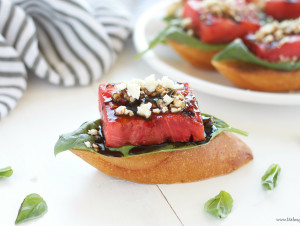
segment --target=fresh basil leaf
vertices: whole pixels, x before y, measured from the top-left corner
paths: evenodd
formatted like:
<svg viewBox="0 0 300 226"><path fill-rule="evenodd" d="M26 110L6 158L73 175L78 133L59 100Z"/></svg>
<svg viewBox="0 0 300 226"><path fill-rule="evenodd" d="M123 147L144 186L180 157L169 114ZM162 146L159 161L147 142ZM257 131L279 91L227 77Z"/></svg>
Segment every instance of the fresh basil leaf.
<svg viewBox="0 0 300 226"><path fill-rule="evenodd" d="M214 215L220 218L224 218L231 212L233 204L233 200L230 194L224 191L221 191L218 195L211 199L206 202L204 207L205 211Z"/></svg>
<svg viewBox="0 0 300 226"><path fill-rule="evenodd" d="M13 174L13 171L11 167L9 167L11 166L0 169L0 178L9 177Z"/></svg>
<svg viewBox="0 0 300 226"><path fill-rule="evenodd" d="M153 48L160 43L164 43L168 40L170 40L184 44L191 47L205 51L216 51L221 50L225 48L227 44L210 44L202 42L199 39L189 35L180 27L182 22L182 18L176 18L176 17L172 19L168 18L168 25L161 31L151 40L147 49L136 55L136 59L140 58L140 57L148 51Z"/></svg>
<svg viewBox="0 0 300 226"><path fill-rule="evenodd" d="M79 149L86 150L94 152L95 151L91 148L86 146L85 142L89 141L92 145L95 141L94 137L88 134L88 130L95 129L99 130L100 120L95 120L97 121L87 122L83 123L78 129L70 133L64 134L60 136L58 141L55 146L54 151L55 155L66 150L75 149Z"/></svg>
<svg viewBox="0 0 300 226"><path fill-rule="evenodd" d="M54 148L55 155L61 152L72 149L76 149L95 152L92 148L88 148L85 144L85 142L90 142L91 144L95 143L95 138L88 134L88 130L93 129L99 129L100 124L100 120L97 120L93 122L88 122L84 123L81 127L73 132L61 135ZM183 150L197 147L199 146L208 144L212 139L222 132L226 131L233 132L246 136L249 135L245 132L231 127L223 121L213 116L206 114L201 113L203 117L208 117L213 119L215 128L212 135L211 133L211 138L206 140L200 144L192 144L184 146L179 147L171 143L170 144L159 147L154 151L148 152L150 153L167 152L172 151ZM134 155L129 152L137 146L129 145L116 148L110 148L108 147L110 151L123 153L123 157L129 157ZM142 154L147 154L146 152Z"/></svg>
<svg viewBox="0 0 300 226"><path fill-rule="evenodd" d="M221 61L236 60L254 64L273 69L278 70L283 70L288 71L300 69L300 61L294 62L269 62L261 59L256 56L251 52L249 50L246 46L241 39L237 39L231 43L224 49L218 53L214 56L213 61Z"/></svg>
<svg viewBox="0 0 300 226"><path fill-rule="evenodd" d="M281 169L279 165L277 164L272 164L265 173L262 177L261 179L262 185L265 189L269 190L273 190L276 186L277 184L278 176L280 175Z"/></svg>
<svg viewBox="0 0 300 226"><path fill-rule="evenodd" d="M34 193L27 196L26 197L20 207L17 218L15 222L15 224L23 223L23 222L37 218L42 216L47 212L48 208L46 203L40 195Z"/></svg>
<svg viewBox="0 0 300 226"><path fill-rule="evenodd" d="M212 139L213 138L222 132L226 131L230 132L233 132L244 136L248 136L248 133L244 131L234 128L228 125L227 123L216 117L208 114L202 113L201 114L202 116L209 117L213 119L215 123L214 123L217 128L217 129L213 135Z"/></svg>

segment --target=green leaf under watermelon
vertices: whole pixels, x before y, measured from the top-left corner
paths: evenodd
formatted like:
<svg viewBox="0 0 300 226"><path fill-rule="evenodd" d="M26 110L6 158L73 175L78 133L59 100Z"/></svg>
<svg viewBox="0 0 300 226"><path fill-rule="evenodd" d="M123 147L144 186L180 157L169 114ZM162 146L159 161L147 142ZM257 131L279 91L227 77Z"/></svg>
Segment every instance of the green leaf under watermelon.
<svg viewBox="0 0 300 226"><path fill-rule="evenodd" d="M277 70L281 70L288 71L300 69L300 61L294 62L269 62L261 59L256 56L251 52L249 50L246 46L241 39L236 39L235 41L231 43L225 48L214 56L213 61L221 61L236 60L254 64L273 69Z"/></svg>
<svg viewBox="0 0 300 226"><path fill-rule="evenodd" d="M197 38L189 35L180 27L182 22L182 18L174 18L169 20L168 19L168 23L166 27L162 30L151 40L147 49L136 55L137 59L160 43L166 43L167 40L171 40L191 47L202 50L203 51L216 51L221 50L225 48L227 44L210 44L202 42Z"/></svg>
<svg viewBox="0 0 300 226"><path fill-rule="evenodd" d="M88 130L93 129L99 129L100 123L100 119L95 121L83 123L81 127L73 132L64 134L60 136L55 146L54 151L55 155L59 153L67 150L76 149L94 152L95 153L99 153L90 148L85 145L85 142L90 142L91 144L95 142L95 137L88 134ZM162 146L158 149L148 153L153 153L174 151L188 149L208 144L212 139L222 132L226 131L233 132L243 135L247 136L247 133L238 129L230 127L227 123L213 116L206 114L202 114L202 116L212 118L214 123L214 131L210 139L199 145L192 144L185 146L178 147L171 143L167 145ZM117 148L109 148L110 151L114 151L122 153L124 157L128 157L133 156L130 152L135 146L131 145L127 145ZM147 154L146 152L142 154Z"/></svg>

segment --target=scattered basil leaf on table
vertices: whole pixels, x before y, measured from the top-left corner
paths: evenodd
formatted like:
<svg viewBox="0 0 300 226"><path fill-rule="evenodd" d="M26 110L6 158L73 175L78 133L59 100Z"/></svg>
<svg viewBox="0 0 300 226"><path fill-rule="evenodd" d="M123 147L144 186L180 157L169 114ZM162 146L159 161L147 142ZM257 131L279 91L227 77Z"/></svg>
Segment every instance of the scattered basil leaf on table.
<svg viewBox="0 0 300 226"><path fill-rule="evenodd" d="M13 174L13 171L11 167L9 167L11 166L0 169L0 178L9 177Z"/></svg>
<svg viewBox="0 0 300 226"><path fill-rule="evenodd" d="M279 165L277 164L272 164L265 173L262 177L261 179L262 185L265 189L269 190L273 190L276 186L277 184L278 176L280 175L281 169Z"/></svg>
<svg viewBox="0 0 300 226"><path fill-rule="evenodd" d="M95 143L95 137L88 134L88 130L95 129L99 129L100 124L100 120L95 120L97 121L86 122L80 126L80 128L72 132L61 135L60 136L54 148L55 155L61 152L73 149L77 149L85 151L90 151L95 153L99 153L90 148L85 145L85 142L90 142L91 144ZM170 144L162 146L158 149L148 153L153 153L174 151L188 149L208 144L209 142L222 132L226 131L233 132L246 136L248 135L248 133L230 126L225 122L211 115L202 113L202 117L211 118L213 121L213 132L211 138L204 141L200 144L192 144L180 147L175 146L177 145ZM118 152L122 153L123 157L129 157L135 155L130 154L130 150L137 146L129 145L116 148L107 147L110 151L114 152ZM146 152L142 154L147 154Z"/></svg>
<svg viewBox="0 0 300 226"><path fill-rule="evenodd" d="M20 207L17 218L15 222L15 224L23 223L23 222L37 218L42 216L47 212L48 208L46 203L42 197L39 195L34 193L27 196L26 197Z"/></svg>
<svg viewBox="0 0 300 226"><path fill-rule="evenodd" d="M211 199L206 202L204 207L205 211L214 215L220 218L224 218L231 212L233 204L233 200L230 194L224 191L221 191L218 195Z"/></svg>
<svg viewBox="0 0 300 226"><path fill-rule="evenodd" d="M231 43L221 51L214 56L213 61L221 61L236 60L254 64L262 66L268 68L278 70L290 71L300 69L300 61L294 62L269 62L265 60L263 60L259 58L251 52L243 42L241 39L237 39Z"/></svg>

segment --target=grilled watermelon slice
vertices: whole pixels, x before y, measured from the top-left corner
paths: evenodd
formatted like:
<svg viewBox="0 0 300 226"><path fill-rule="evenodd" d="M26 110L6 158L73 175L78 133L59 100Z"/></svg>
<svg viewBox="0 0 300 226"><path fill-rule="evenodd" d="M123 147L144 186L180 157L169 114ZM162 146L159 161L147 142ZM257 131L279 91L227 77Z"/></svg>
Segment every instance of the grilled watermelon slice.
<svg viewBox="0 0 300 226"><path fill-rule="evenodd" d="M204 127L200 111L199 111L197 103L192 91L187 83L185 83L184 88L177 90L180 92L187 98L187 106L184 111L175 113L167 113L153 114L147 119L137 116L116 115L114 110L119 106L118 103L113 102L112 98L112 94L117 92L116 84L101 84L99 87L99 110L101 114L103 132L107 146L112 147L120 147L126 145L148 145L159 144L167 142L177 142L200 141L205 139Z"/></svg>

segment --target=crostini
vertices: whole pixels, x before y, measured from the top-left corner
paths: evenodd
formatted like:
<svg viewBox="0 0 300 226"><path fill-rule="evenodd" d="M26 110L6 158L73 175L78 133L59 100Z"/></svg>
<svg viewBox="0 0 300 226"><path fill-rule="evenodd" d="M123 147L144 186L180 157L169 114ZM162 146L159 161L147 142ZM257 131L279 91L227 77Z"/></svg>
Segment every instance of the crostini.
<svg viewBox="0 0 300 226"><path fill-rule="evenodd" d="M149 45L148 49L153 47L160 42L166 42L183 58L191 64L196 67L204 69L214 69L211 61L214 55L225 47L229 43L235 39L246 35L259 29L260 23L258 13L251 8L242 0L205 0L201 1L197 0L189 0L181 2L173 3L168 11L168 15L165 19L168 24L165 29L158 34Z"/></svg>
<svg viewBox="0 0 300 226"><path fill-rule="evenodd" d="M84 123L80 128L73 132L61 135L55 146L55 154L69 150L99 170L108 175L140 183L153 184L164 184L179 183L195 181L229 173L239 168L253 159L252 153L248 146L232 133L247 135L244 131L233 128L218 118L205 114L201 114L192 90L187 83L176 83L166 77L156 81L153 74L144 80L134 80L130 82L102 84L99 87L99 110L102 117L98 120Z"/></svg>
<svg viewBox="0 0 300 226"><path fill-rule="evenodd" d="M256 33L247 35L243 40L237 40L232 43L214 57L212 62L216 69L233 83L242 88L263 91L280 92L296 90L300 90L300 19L294 20L287 20L280 22L274 21L261 27Z"/></svg>

